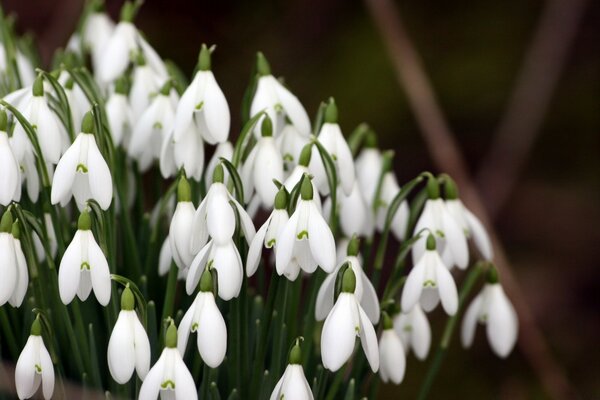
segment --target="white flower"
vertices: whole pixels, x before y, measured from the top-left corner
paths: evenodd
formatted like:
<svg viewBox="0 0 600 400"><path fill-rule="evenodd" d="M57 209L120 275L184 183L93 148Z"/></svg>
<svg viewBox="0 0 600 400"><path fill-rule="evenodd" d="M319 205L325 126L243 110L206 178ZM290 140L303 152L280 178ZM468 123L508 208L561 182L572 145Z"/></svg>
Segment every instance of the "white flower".
<svg viewBox="0 0 600 400"><path fill-rule="evenodd" d="M257 143L248 156L242 168L242 175L244 183L244 192L250 197L255 190L264 208L269 208L273 207L273 200L277 192L277 188L272 180L283 181L283 160L272 135L271 119L267 118L263 118L262 123L262 134Z"/></svg>
<svg viewBox="0 0 600 400"><path fill-rule="evenodd" d="M384 313L383 324L383 331L379 343L380 365L379 373L383 382L387 383L389 380L395 384L400 384L404 377L406 362L406 357L402 340L393 328L393 323L388 315Z"/></svg>
<svg viewBox="0 0 600 400"><path fill-rule="evenodd" d="M284 188L276 194L274 203L275 208L258 231L251 242L248 252L246 267L246 273L248 277L252 276L256 271L259 264L263 248L273 248L276 253L277 249L277 240L289 218L287 210L288 195Z"/></svg>
<svg viewBox="0 0 600 400"><path fill-rule="evenodd" d="M433 182L434 178L430 178L429 187L434 186L433 192L429 193L430 197L425 203L424 208L418 220L414 230L414 235L426 229L435 236L437 247L445 265L450 269L455 265L462 269L467 267L469 259L469 254L466 239L462 229L448 210L444 202L439 196L439 188L437 188L437 182ZM427 236L422 235L420 239L413 245L412 252L413 263L416 264L423 254L425 250Z"/></svg>
<svg viewBox="0 0 600 400"><path fill-rule="evenodd" d="M141 381L145 378L150 366L150 343L147 335L134 309L134 299L133 294L127 286L123 292L121 302L121 310L110 337L108 345L107 356L107 361L110 373L114 380L120 384L124 384L129 381L135 369Z"/></svg>
<svg viewBox="0 0 600 400"><path fill-rule="evenodd" d="M178 186L178 202L170 224L169 235L170 250L173 258L180 270L184 270L188 268L192 262L195 254L191 250L190 241L190 237L192 230L192 222L196 210L191 200L191 190L189 184L183 176L179 181Z"/></svg>
<svg viewBox="0 0 600 400"><path fill-rule="evenodd" d="M486 325L487 334L488 340L494 352L500 357L504 358L508 356L514 347L517 339L518 329L518 320L516 312L496 278L495 282L493 281L486 284L481 292L475 297L473 301L467 309L462 324L462 332L461 339L464 347L470 347L474 338L477 322Z"/></svg>
<svg viewBox="0 0 600 400"><path fill-rule="evenodd" d="M21 246L19 238L20 234L19 222L13 224L11 213L8 209L2 217L0 224L0 258L2 262L0 285L0 306L5 304L7 301L14 307L18 307L22 304L29 282L27 264Z"/></svg>
<svg viewBox="0 0 600 400"><path fill-rule="evenodd" d="M33 67L29 59L18 49L16 49L16 64L23 86L31 86L35 79L35 72ZM6 50L3 43L0 43L0 74L6 74L7 72Z"/></svg>
<svg viewBox="0 0 600 400"><path fill-rule="evenodd" d="M88 15L83 27L81 39L83 43L91 52L93 66L95 71L98 71L100 65L104 47L112 35L115 27L115 24L105 12L95 11Z"/></svg>
<svg viewBox="0 0 600 400"><path fill-rule="evenodd" d="M55 380L53 364L50 356L44 344L41 334L41 326L37 317L32 324L31 333L17 361L15 369L15 384L18 397L22 399L33 397L37 391L41 382L43 397L47 400L51 398L53 394Z"/></svg>
<svg viewBox="0 0 600 400"><path fill-rule="evenodd" d="M136 61L136 65L133 72L131 88L129 94L129 100L131 107L133 118L137 123L138 120L147 109L151 102L151 98L158 92L163 81L161 76L156 74L146 63L142 55L138 53Z"/></svg>
<svg viewBox="0 0 600 400"><path fill-rule="evenodd" d="M471 211L466 208L460 199L455 198L453 199L447 199L445 202L447 210L455 219L465 234L467 238L472 238L480 254L487 260L491 260L493 257L493 248L488 234L485 228L479 219Z"/></svg>
<svg viewBox="0 0 600 400"><path fill-rule="evenodd" d="M325 320L321 336L321 353L323 366L333 372L337 371L351 356L354 350L356 336L360 337L362 348L373 372L377 372L379 368L379 355L377 337L374 328L365 312L360 305L354 293L356 281L352 268L347 268L342 279L342 290L333 308Z"/></svg>
<svg viewBox="0 0 600 400"><path fill-rule="evenodd" d="M21 196L21 181L19 164L14 154L6 131L7 121L7 115L5 111L0 110L0 204L6 206L13 201L19 201Z"/></svg>
<svg viewBox="0 0 600 400"><path fill-rule="evenodd" d="M125 80L120 78L116 83L115 90L109 96L105 106L106 110L106 114L108 121L114 145L117 146L123 143L126 148L134 125L134 119L130 104L127 96Z"/></svg>
<svg viewBox="0 0 600 400"><path fill-rule="evenodd" d="M373 215L365 198L360 190L357 182L355 180L350 195L346 195L339 186L337 190L337 198L340 226L344 235L350 237L356 235L368 237L372 236L374 229ZM329 215L331 211L331 197L328 197L325 203L323 213L325 215Z"/></svg>
<svg viewBox="0 0 600 400"><path fill-rule="evenodd" d="M276 138L284 127L286 116L302 135L308 136L311 130L309 118L304 108L296 96L294 95L272 75L267 61L262 53L257 53L257 68L260 76L258 80L256 90L250 108L250 118L262 111L266 112L273 122L273 133ZM256 136L260 135L260 129L255 129Z"/></svg>
<svg viewBox="0 0 600 400"><path fill-rule="evenodd" d="M425 252L410 272L405 283L402 295L401 302L402 310L409 311L419 302L423 309L428 312L434 309L441 300L442 306L448 315L454 315L458 307L458 295L456 286L452 276L447 268L442 261L435 247L435 238L430 234L427 238L427 248Z"/></svg>
<svg viewBox="0 0 600 400"><path fill-rule="evenodd" d="M282 376L277 383L270 397L270 400L279 400L283 399L290 400L314 400L313 394L304 374L301 361L302 358L298 339L290 352L289 363Z"/></svg>
<svg viewBox="0 0 600 400"><path fill-rule="evenodd" d="M158 268L158 276L165 276L169 271L171 267L171 264L173 260L171 249L170 239L168 234L161 246L159 255Z"/></svg>
<svg viewBox="0 0 600 400"><path fill-rule="evenodd" d="M375 289L362 268L358 256L359 247L358 240L355 236L348 245L347 255L335 270L325 278L317 294L315 312L315 316L318 321L324 320L334 305L334 295L336 280L340 270L347 262L348 267L352 269L357 278L354 294L356 298L360 303L372 323L375 324L379 323L380 307L378 297Z"/></svg>
<svg viewBox="0 0 600 400"><path fill-rule="evenodd" d="M33 147L27 138L20 137L13 135L10 139L10 145L19 164L21 172L21 185L25 182L27 194L32 202L37 202L40 191L40 178L37 171L36 164L36 157L33 150ZM51 170L49 164L46 164L49 174Z"/></svg>
<svg viewBox="0 0 600 400"><path fill-rule="evenodd" d="M304 146L300 154L298 163L289 175L284 182L284 186L289 193L291 193L296 185L301 182L301 181L305 175L310 176L308 166L310 162L312 154L312 148L313 144L310 143ZM312 197L318 210L322 213L322 205L320 196L318 195L318 191L314 181L311 178L311 182L313 189L313 193L317 193L317 195ZM298 197L298 202L300 201L300 197Z"/></svg>
<svg viewBox="0 0 600 400"><path fill-rule="evenodd" d="M92 132L93 128L93 117L89 111L84 118L82 125L82 131L60 160L56 168L53 180L51 195L52 205L60 202L63 207L68 203L72 195L75 199L78 207L81 211L85 207L87 200L92 199L96 200L102 209L107 210L112 200L113 188L111 174L107 164L99 150Z"/></svg>
<svg viewBox="0 0 600 400"><path fill-rule="evenodd" d="M200 290L192 304L181 320L178 332L178 348L182 358L185 353L190 332L197 333L197 346L200 355L205 364L212 368L217 368L222 362L226 354L227 342L227 329L223 318L216 304L212 290L213 286L212 278L210 270L206 269L202 274L200 285Z"/></svg>
<svg viewBox="0 0 600 400"><path fill-rule="evenodd" d="M164 139L172 129L174 121L174 109L169 94L171 85L169 81L161 90L159 94L154 97L149 105L137 120L128 147L128 152L131 157L137 160L140 171L144 172L149 168L154 160L159 159L161 151L161 147Z"/></svg>
<svg viewBox="0 0 600 400"><path fill-rule="evenodd" d="M431 343L431 329L426 316L418 302L412 309L406 312L399 313L394 319L394 329L402 341L407 353L412 348L417 358L423 361L427 356Z"/></svg>
<svg viewBox="0 0 600 400"><path fill-rule="evenodd" d="M213 154L206 167L204 174L204 178L206 187L210 187L212 184L212 179L214 171L217 165L221 163L221 157L231 162L233 156L234 148L231 142L226 141L217 145ZM226 181L228 176L228 172L224 170L224 181Z"/></svg>
<svg viewBox="0 0 600 400"><path fill-rule="evenodd" d="M156 400L159 396L164 399L167 398L175 400L197 400L197 392L193 378L177 349L177 330L172 323L168 328L165 340L165 346L160 357L147 374L141 386L138 399L141 400Z"/></svg>
<svg viewBox="0 0 600 400"><path fill-rule="evenodd" d="M276 142L285 165L285 169L288 173L292 170L294 166L298 164L300 154L305 145L309 142L311 136L301 133L294 124L286 124L276 139Z"/></svg>
<svg viewBox="0 0 600 400"><path fill-rule="evenodd" d="M295 210L279 236L278 241L278 248L276 254L276 268L279 275L285 274L290 279L295 279L301 269L309 273L314 272L318 266L328 273L332 272L335 266L336 256L336 247L331 229L320 213L313 199L313 187L309 177L305 176L302 183L300 199Z"/></svg>
<svg viewBox="0 0 600 400"><path fill-rule="evenodd" d="M100 305L106 306L110 300L111 286L110 274L107 260L101 249L95 240L91 230L91 220L88 212L84 211L79 217L78 228L73 239L67 248L60 263L58 277L60 299L65 304L70 303L76 295L83 301L87 299L92 289Z"/></svg>

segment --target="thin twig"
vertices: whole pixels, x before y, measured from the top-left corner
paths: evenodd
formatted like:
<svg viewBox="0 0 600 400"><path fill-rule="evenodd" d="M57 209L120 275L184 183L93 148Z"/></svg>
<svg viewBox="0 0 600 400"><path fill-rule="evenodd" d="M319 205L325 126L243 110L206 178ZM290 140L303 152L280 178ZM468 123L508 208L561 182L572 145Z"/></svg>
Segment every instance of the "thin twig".
<svg viewBox="0 0 600 400"><path fill-rule="evenodd" d="M488 154L484 157L476 179L491 219L495 218L509 197L524 164L538 135L553 92L566 62L569 49L574 39L584 13L588 0L548 0L518 76L508 105L495 134Z"/></svg>
<svg viewBox="0 0 600 400"><path fill-rule="evenodd" d="M500 272L505 289L511 298L519 316L520 321L519 346L537 374L542 384L554 399L572 399L572 390L563 369L550 353L543 336L535 321L533 314L515 278L502 246L490 223L483 203L467 170L462 153L458 146L441 110L437 102L418 55L404 29L397 7L389 0L364 0L382 36L394 65L399 83L404 87L410 104L433 159L439 168L453 176L461 188L462 197L467 205L480 217L490 233L496 254L496 265Z"/></svg>

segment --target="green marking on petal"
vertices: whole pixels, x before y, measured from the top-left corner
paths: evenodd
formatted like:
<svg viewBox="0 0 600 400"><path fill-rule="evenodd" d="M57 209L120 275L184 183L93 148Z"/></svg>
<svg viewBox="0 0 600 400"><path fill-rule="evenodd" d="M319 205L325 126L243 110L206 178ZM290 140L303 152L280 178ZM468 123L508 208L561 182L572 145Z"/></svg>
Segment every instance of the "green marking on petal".
<svg viewBox="0 0 600 400"><path fill-rule="evenodd" d="M442 238L446 237L445 236L444 232L440 230L436 230L435 233L437 235Z"/></svg>
<svg viewBox="0 0 600 400"><path fill-rule="evenodd" d="M285 161L292 162L294 161L294 159L293 155L289 153L285 153L283 156L283 160Z"/></svg>
<svg viewBox="0 0 600 400"><path fill-rule="evenodd" d="M302 240L304 238L308 239L308 233L305 229L297 234L297 238L298 240Z"/></svg>
<svg viewBox="0 0 600 400"><path fill-rule="evenodd" d="M337 155L335 154L331 154L331 156L333 160L333 161L337 161Z"/></svg>
<svg viewBox="0 0 600 400"><path fill-rule="evenodd" d="M87 173L88 173L88 169L85 165L80 163L81 164L78 164L76 168L76 172Z"/></svg>
<svg viewBox="0 0 600 400"><path fill-rule="evenodd" d="M158 130L162 129L163 126L161 122L160 121L156 121L153 125L153 129L157 129Z"/></svg>
<svg viewBox="0 0 600 400"><path fill-rule="evenodd" d="M436 286L436 282L432 280L426 280L423 284L424 287L431 287L435 288Z"/></svg>
<svg viewBox="0 0 600 400"><path fill-rule="evenodd" d="M278 113L283 113L284 109L282 105L279 103L278 103L274 105L274 110Z"/></svg>
<svg viewBox="0 0 600 400"><path fill-rule="evenodd" d="M192 324L191 331L194 332L198 329L199 325L199 324L195 322L195 323Z"/></svg>
<svg viewBox="0 0 600 400"><path fill-rule="evenodd" d="M413 329L412 325L407 325L403 327L403 331L408 332L412 332L413 330Z"/></svg>
<svg viewBox="0 0 600 400"><path fill-rule="evenodd" d="M275 245L276 241L276 239L274 238L270 240L266 243L266 247L268 248L272 248Z"/></svg>
<svg viewBox="0 0 600 400"><path fill-rule="evenodd" d="M82 262L81 265L81 270L88 269L86 270L90 270L90 264L87 262Z"/></svg>
<svg viewBox="0 0 600 400"><path fill-rule="evenodd" d="M204 101L202 101L195 106L195 110L197 111L201 110L204 104Z"/></svg>
<svg viewBox="0 0 600 400"><path fill-rule="evenodd" d="M175 388L175 382L174 382L171 380L167 380L161 384L161 388L163 389L167 389L170 388L174 390Z"/></svg>
<svg viewBox="0 0 600 400"><path fill-rule="evenodd" d="M35 368L37 373L41 373L42 372L42 368L40 364L35 364Z"/></svg>

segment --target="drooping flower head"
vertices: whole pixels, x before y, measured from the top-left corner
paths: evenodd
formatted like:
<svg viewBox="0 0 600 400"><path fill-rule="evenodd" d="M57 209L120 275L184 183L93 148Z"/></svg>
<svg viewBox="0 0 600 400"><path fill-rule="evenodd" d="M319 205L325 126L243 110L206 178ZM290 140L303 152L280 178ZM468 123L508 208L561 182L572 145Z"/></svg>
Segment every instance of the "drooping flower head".
<svg viewBox="0 0 600 400"><path fill-rule="evenodd" d="M302 363L302 355L300 347L300 342L302 338L297 338L295 343L290 352L288 365L285 370L282 376L277 383L270 397L270 400L292 399L297 400L310 400L314 399L312 391L304 374Z"/></svg>
<svg viewBox="0 0 600 400"><path fill-rule="evenodd" d="M392 320L387 313L383 312L383 331L379 343L380 365L379 373L382 381L386 383L390 381L396 384L400 384L404 377L406 363L406 359L403 342L394 329Z"/></svg>
<svg viewBox="0 0 600 400"><path fill-rule="evenodd" d="M55 380L53 364L49 353L44 344L42 337L42 327L38 315L32 324L29 337L17 361L15 369L15 384L18 396L22 399L33 397L41 383L43 397L47 400L52 398L54 388Z"/></svg>

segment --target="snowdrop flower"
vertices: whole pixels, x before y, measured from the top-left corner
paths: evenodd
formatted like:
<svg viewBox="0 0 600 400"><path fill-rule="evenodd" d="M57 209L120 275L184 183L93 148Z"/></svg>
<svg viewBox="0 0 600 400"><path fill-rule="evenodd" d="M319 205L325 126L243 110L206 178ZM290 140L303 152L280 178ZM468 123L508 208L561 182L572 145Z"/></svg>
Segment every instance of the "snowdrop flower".
<svg viewBox="0 0 600 400"><path fill-rule="evenodd" d="M263 111L270 117L273 123L273 133L276 138L279 134L283 127L286 119L303 135L309 136L311 130L309 118L304 108L296 96L294 95L271 74L271 70L268 62L262 53L258 51L257 56L257 72L259 76L256 88L250 109L250 118ZM260 136L260 130L256 128L255 135Z"/></svg>
<svg viewBox="0 0 600 400"><path fill-rule="evenodd" d="M288 200L289 195L283 186L275 196L274 209L265 222L257 232L250 245L246 265L246 273L249 278L256 272L260 260L263 247L268 249L273 248L275 252L277 248L277 240L289 218L287 210ZM287 276L289 279L294 280L296 276Z"/></svg>
<svg viewBox="0 0 600 400"><path fill-rule="evenodd" d="M312 155L312 149L313 143L308 143L303 148L300 154L298 164L297 164L284 182L284 186L289 193L291 193L296 185L300 183L305 175L311 176L308 168ZM310 180L313 188L313 192L318 194L312 197L318 210L321 211L322 209L321 199L314 181ZM300 202L300 196L297 201Z"/></svg>
<svg viewBox="0 0 600 400"><path fill-rule="evenodd" d="M14 244L16 267L17 277L16 284L13 290L13 292L9 300L9 304L15 308L20 307L26 294L29 283L29 275L25 256L21 246L19 221L15 221L12 226L12 235L14 239Z"/></svg>
<svg viewBox="0 0 600 400"><path fill-rule="evenodd" d="M228 137L230 125L230 112L226 99L211 70L210 50L203 44L199 57L199 69L190 85L183 94L177 106L172 137L173 155L174 161L177 168L183 168L187 175L199 180L202 175L204 164L204 141L213 144L225 142Z"/></svg>
<svg viewBox="0 0 600 400"><path fill-rule="evenodd" d="M445 176L445 193L446 197L445 204L448 211L462 229L467 238L472 238L480 254L487 260L493 259L493 250L490 238L485 228L479 219L470 211L466 208L458 196L458 190L456 184L449 176Z"/></svg>
<svg viewBox="0 0 600 400"><path fill-rule="evenodd" d="M146 63L146 61L142 53L137 53L136 58L136 64L132 76L132 82L129 96L129 100L131 107L134 121L138 121L141 116L147 109L151 102L152 97L158 92L162 83L162 77L156 74ZM167 96L169 93L167 90Z"/></svg>
<svg viewBox="0 0 600 400"><path fill-rule="evenodd" d="M225 244L229 242L233 236L235 230L236 222L234 210L239 215L242 231L249 245L255 234L255 229L251 219L245 210L233 196L228 192L227 187L223 184L224 174L223 166L220 163L215 169L213 176L213 182L208 191L206 196L197 208L193 223L193 227L191 237L191 251L196 255L207 241L209 236L213 238L217 244ZM195 288L198 282L192 286Z"/></svg>
<svg viewBox="0 0 600 400"><path fill-rule="evenodd" d="M58 119L54 113L50 108L44 96L44 83L43 78L40 74L36 79L33 85L32 92L33 96L23 99L18 107L20 111L29 122L36 132L37 139L39 142L42 154L46 162L56 164L61 156L61 151L63 147L63 139ZM16 124L13 135L28 141L27 135L24 130L21 124ZM23 154L17 154L17 159L22 159Z"/></svg>
<svg viewBox="0 0 600 400"><path fill-rule="evenodd" d="M24 399L33 397L41 383L43 396L47 400L52 398L54 388L55 380L53 364L48 351L45 346L41 335L42 330L38 315L32 324L29 337L17 361L15 369L15 383L17 394L20 399Z"/></svg>
<svg viewBox="0 0 600 400"><path fill-rule="evenodd" d="M67 248L60 263L58 277L60 299L65 304L69 304L77 294L81 301L86 300L92 290L101 305L106 306L110 300L111 286L110 272L106 258L96 241L91 230L91 218L88 211L83 211L80 215L78 222L78 229L73 239Z"/></svg>
<svg viewBox="0 0 600 400"><path fill-rule="evenodd" d="M160 357L148 373L141 386L138 399L141 400L155 400L159 397L177 400L198 400L197 392L193 378L177 349L177 329L172 321L165 336L165 346Z"/></svg>
<svg viewBox="0 0 600 400"><path fill-rule="evenodd" d="M242 174L245 185L244 192L251 196L255 190L264 208L269 208L273 207L273 200L277 192L277 188L272 180L283 181L283 160L274 140L272 136L273 134L271 119L267 116L262 119L262 125L261 130L262 134L257 143L248 156L242 168Z"/></svg>
<svg viewBox="0 0 600 400"><path fill-rule="evenodd" d="M301 186L300 200L294 212L278 237L278 248L276 254L276 268L279 275L285 275L291 277L296 277L301 269L309 273L314 272L318 266L328 273L332 272L335 266L336 256L336 247L331 229L320 213L313 199L313 187L309 176L304 176Z"/></svg>
<svg viewBox="0 0 600 400"><path fill-rule="evenodd" d="M134 119L127 95L128 90L126 78L121 76L115 83L115 90L109 96L105 106L107 119L109 124L110 130L114 145L117 146L123 143L124 147L128 145L134 124Z"/></svg>
<svg viewBox="0 0 600 400"><path fill-rule="evenodd" d="M360 189L368 203L371 210L375 211L375 223L378 230L382 231L384 227L390 203L401 189L393 172L389 171L384 174L382 181L377 204L375 204L375 197L380 175L386 167L385 165L386 160L376 147L375 136L372 132L367 138L365 146L361 151L355 162L357 178ZM409 218L409 208L407 202L403 201L394 215L391 226L391 231L398 240L404 240L406 235L406 230Z"/></svg>
<svg viewBox="0 0 600 400"><path fill-rule="evenodd" d="M226 354L227 342L227 331L225 322L216 304L213 292L213 279L210 269L205 269L200 280L200 289L194 301L181 320L178 332L178 350L182 357L185 353L190 332L197 333L197 345L199 353L204 363L212 368L217 368L222 362Z"/></svg>
<svg viewBox="0 0 600 400"><path fill-rule="evenodd" d="M350 195L346 195L339 186L337 190L337 199L339 214L340 227L344 235L350 237L354 234L367 237L372 236L374 229L373 218L371 210L368 204L359 188L357 181L355 181L352 188ZM328 197L325 203L323 214L330 215L331 209L331 197Z"/></svg>
<svg viewBox="0 0 600 400"><path fill-rule="evenodd" d="M128 152L131 157L137 160L140 171L144 172L150 167L152 162L160 157L162 143L170 130L172 129L174 120L174 110L169 95L173 84L169 81L161 88L160 93L156 95L137 121L133 130L131 140L128 146Z"/></svg>
<svg viewBox="0 0 600 400"><path fill-rule="evenodd" d="M515 309L507 297L502 287L499 282L496 270L493 267L488 274L487 282L482 291L475 297L473 301L467 309L462 324L462 332L461 339L464 347L470 347L473 341L478 322L486 325L488 340L494 352L500 357L504 358L508 356L514 347L517 339L518 329L518 318Z"/></svg>
<svg viewBox="0 0 600 400"><path fill-rule="evenodd" d="M33 67L29 59L18 49L16 49L16 66L23 86L31 86L35 79L35 72ZM6 50L3 43L0 43L0 74L4 75L7 73L7 69Z"/></svg>
<svg viewBox="0 0 600 400"><path fill-rule="evenodd" d="M350 196L355 179L355 170L353 157L350 149L337 123L338 115L337 106L331 97L324 113L324 122L318 136L318 140L331 156L336 166L338 179L345 194ZM327 177L323 163L320 156L312 158L309 168L315 177L315 182L321 194L327 195L330 189L328 185Z"/></svg>
<svg viewBox="0 0 600 400"><path fill-rule="evenodd" d="M19 201L21 196L21 181L19 164L14 154L8 138L7 129L7 125L8 119L7 114L4 110L0 110L0 205L6 206L13 201Z"/></svg>
<svg viewBox="0 0 600 400"><path fill-rule="evenodd" d="M380 366L379 373L381 378L384 383L390 381L396 384L400 384L404 377L406 363L406 359L403 342L394 329L393 323L390 317L384 311L383 316L383 331L379 343Z"/></svg>
<svg viewBox="0 0 600 400"><path fill-rule="evenodd" d="M358 258L360 245L358 239L355 235L348 244L347 249L347 255L338 266L335 271L328 275L323 282L320 288L316 299L315 316L317 321L324 320L334 306L334 300L336 281L345 268L351 268L354 274L357 278L354 294L372 323L376 325L379 321L380 307L378 297L375 289L362 268Z"/></svg>
<svg viewBox="0 0 600 400"><path fill-rule="evenodd" d="M417 303L412 309L406 312L399 313L394 319L394 329L402 341L407 354L411 348L418 359L423 360L427 357L431 343L431 329L426 315L419 304Z"/></svg>
<svg viewBox="0 0 600 400"><path fill-rule="evenodd" d="M191 189L186 178L183 176L179 179L177 191L178 202L172 219L169 231L169 239L171 255L180 270L186 270L192 262L195 254L191 252L190 245L190 237L192 229L192 222L196 210L191 200Z"/></svg>
<svg viewBox="0 0 600 400"><path fill-rule="evenodd" d="M276 139L276 142L284 162L285 171L291 171L298 162L298 158L303 148L310 140L310 135L302 134L295 125L286 123L280 134Z"/></svg>
<svg viewBox="0 0 600 400"><path fill-rule="evenodd" d="M204 174L205 185L209 188L212 184L212 177L216 166L221 163L221 157L231 162L233 156L234 148L231 142L226 141L218 144L215 149L214 153L206 167L206 170ZM224 181L227 180L228 172L224 170Z"/></svg>
<svg viewBox="0 0 600 400"><path fill-rule="evenodd" d="M113 81L124 73L130 63L132 54L142 53L148 64L156 74L163 79L167 79L168 75L165 65L156 52L146 41L133 25L132 21L137 10L137 5L128 1L123 6L121 10L121 20L116 26L110 37L104 46L102 46L101 59L96 69L100 82L108 83Z"/></svg>
<svg viewBox="0 0 600 400"><path fill-rule="evenodd" d="M437 247L445 265L450 268L455 265L462 269L467 267L469 259L469 254L466 239L462 229L450 212L448 210L443 200L439 195L439 185L435 177L431 176L428 178L427 189L429 198L425 202L424 208L418 220L414 230L414 234L420 232L424 229L428 229L435 237ZM412 251L413 264L416 264L421 258L425 251L426 243L426 237L423 235L414 245Z"/></svg>
<svg viewBox="0 0 600 400"><path fill-rule="evenodd" d="M436 241L433 235L429 234L426 240L427 244L426 251L410 272L407 278L403 291L401 300L402 310L410 310L419 302L423 309L428 312L434 309L441 300L442 305L445 311L449 315L454 315L458 307L458 295L456 286L452 276L447 268L444 264L436 250Z"/></svg>
<svg viewBox="0 0 600 400"><path fill-rule="evenodd" d="M0 258L3 262L2 270L2 278L0 281L0 306L5 304L7 301L14 307L20 307L26 292L28 284L28 271L24 255L19 241L20 231L18 221L14 223L10 210L4 212L0 224Z"/></svg>
<svg viewBox="0 0 600 400"><path fill-rule="evenodd" d="M354 350L356 336L360 337L361 344L366 357L374 373L379 369L379 355L377 337L374 328L365 312L360 305L354 293L356 285L356 278L352 268L347 268L342 278L342 288L333 308L325 320L321 336L321 353L323 366L333 372L337 371L351 356Z"/></svg>
<svg viewBox="0 0 600 400"><path fill-rule="evenodd" d="M292 399L295 400L310 400L314 399L312 391L306 379L302 366L302 356L299 343L301 338L298 338L289 355L289 363L280 379L277 383L270 397L270 400Z"/></svg>
<svg viewBox="0 0 600 400"><path fill-rule="evenodd" d="M147 335L134 309L135 305L135 300L131 289L127 286L123 291L121 298L121 310L110 337L108 345L107 356L107 361L110 373L114 380L120 384L128 383L135 369L139 378L143 381L148 372L150 365L150 343Z"/></svg>
<svg viewBox="0 0 600 400"><path fill-rule="evenodd" d="M101 63L104 47L109 40L113 33L115 26L114 22L110 18L103 10L94 10L87 17L82 30L82 35L81 39L85 47L90 50L94 71L98 71Z"/></svg>
<svg viewBox="0 0 600 400"><path fill-rule="evenodd" d="M81 132L60 160L56 168L53 180L51 195L52 204L60 203L64 207L73 195L80 210L84 208L87 200L92 199L96 200L102 209L106 210L110 206L113 188L111 174L107 164L97 146L93 132L94 126L92 112L87 112L83 120Z"/></svg>

